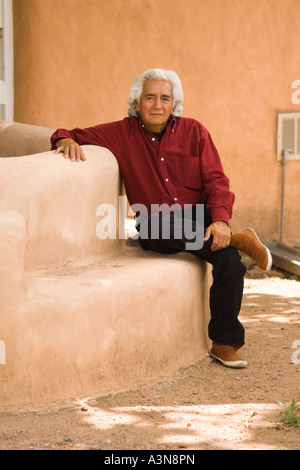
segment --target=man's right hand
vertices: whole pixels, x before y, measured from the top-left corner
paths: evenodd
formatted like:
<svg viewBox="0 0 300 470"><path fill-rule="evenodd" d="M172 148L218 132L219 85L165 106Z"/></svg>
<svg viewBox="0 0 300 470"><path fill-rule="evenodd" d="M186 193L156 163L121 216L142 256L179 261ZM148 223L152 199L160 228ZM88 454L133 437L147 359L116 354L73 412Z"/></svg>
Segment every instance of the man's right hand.
<svg viewBox="0 0 300 470"><path fill-rule="evenodd" d="M66 158L70 158L70 160L74 162L75 161L79 162L81 160L85 162L86 158L82 149L76 142L69 138L64 138L59 140L55 143L55 144L57 148L56 149L54 153L58 153L62 152L64 157Z"/></svg>

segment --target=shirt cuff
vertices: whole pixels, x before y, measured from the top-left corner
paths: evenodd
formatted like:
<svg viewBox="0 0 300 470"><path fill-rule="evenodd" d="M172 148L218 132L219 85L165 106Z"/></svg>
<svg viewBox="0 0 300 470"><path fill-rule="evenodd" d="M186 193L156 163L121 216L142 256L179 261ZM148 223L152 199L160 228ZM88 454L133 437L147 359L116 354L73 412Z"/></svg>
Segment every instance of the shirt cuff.
<svg viewBox="0 0 300 470"><path fill-rule="evenodd" d="M229 226L230 216L226 210L221 208L211 208L211 214L212 222L219 221L224 221Z"/></svg>

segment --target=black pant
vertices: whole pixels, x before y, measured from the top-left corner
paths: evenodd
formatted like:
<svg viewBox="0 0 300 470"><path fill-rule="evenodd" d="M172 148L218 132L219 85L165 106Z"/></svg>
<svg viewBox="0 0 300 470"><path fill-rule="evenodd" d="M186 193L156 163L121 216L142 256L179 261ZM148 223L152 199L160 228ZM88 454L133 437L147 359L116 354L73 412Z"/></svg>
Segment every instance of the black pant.
<svg viewBox="0 0 300 470"><path fill-rule="evenodd" d="M224 249L216 251L211 251L212 237L203 244L202 248L194 250L186 250L186 244L187 240L184 235L180 238L172 237L174 220L171 216L169 219L171 225L169 238L162 237L161 231L156 239L151 238L150 232L152 216L148 216L147 223L149 228L147 237L141 228L142 222L136 226L140 233L139 242L143 249L166 254L177 253L175 252L186 251L210 263L213 267L212 271L213 281L210 291L210 310L211 316L208 333L211 340L218 343L230 345L243 343L245 334L244 328L238 319L238 315L240 311L244 284L244 277L246 270L236 249L230 246ZM211 219L205 207L204 210L204 231L211 223ZM186 216L194 218L194 211ZM142 232L144 233L144 238L140 237Z"/></svg>

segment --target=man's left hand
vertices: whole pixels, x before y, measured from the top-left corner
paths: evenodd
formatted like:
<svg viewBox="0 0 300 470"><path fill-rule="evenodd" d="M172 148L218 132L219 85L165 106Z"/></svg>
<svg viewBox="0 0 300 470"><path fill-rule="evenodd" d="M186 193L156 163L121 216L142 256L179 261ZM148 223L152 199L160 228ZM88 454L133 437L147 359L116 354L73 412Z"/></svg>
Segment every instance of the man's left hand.
<svg viewBox="0 0 300 470"><path fill-rule="evenodd" d="M229 226L223 221L215 221L207 228L205 234L204 241L207 241L213 235L213 242L211 247L212 251L216 251L225 248L230 245L231 237L231 232Z"/></svg>

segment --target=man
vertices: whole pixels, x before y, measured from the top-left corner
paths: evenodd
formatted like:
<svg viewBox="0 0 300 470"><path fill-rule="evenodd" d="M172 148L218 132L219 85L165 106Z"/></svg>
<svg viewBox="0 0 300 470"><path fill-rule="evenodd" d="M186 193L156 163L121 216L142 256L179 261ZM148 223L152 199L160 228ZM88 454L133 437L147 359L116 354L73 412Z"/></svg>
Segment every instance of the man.
<svg viewBox="0 0 300 470"><path fill-rule="evenodd" d="M147 222L152 220L151 207L164 205L181 208L182 214L186 215L185 207L192 207L188 215L195 227L198 223L195 209L200 205L205 207L204 216L205 236L200 248L188 251L212 264L213 283L210 292L211 319L209 325L209 336L213 343L210 355L227 367L240 368L247 366L247 362L236 353L244 343L245 329L238 319L242 299L245 268L241 262L238 250L243 251L253 258L261 269L266 270L270 269L272 260L269 250L262 244L252 229L232 234L229 227L235 197L229 188L229 180L224 174L219 155L208 132L203 125L193 119L181 117L183 96L181 83L175 72L158 69L151 69L140 75L134 83L130 91L128 117L121 121L98 125L85 129L76 128L72 130L58 129L51 138L52 146L56 153L62 152L65 157L77 162L86 159L81 145L87 144L107 147L115 155L121 170L128 199L131 206L138 204L146 209L148 215ZM160 235L152 238L150 233L139 238L142 248L164 253L172 253L186 250L187 240L183 232L181 239L174 236L174 218L170 217L169 221L173 231L168 239Z"/></svg>

